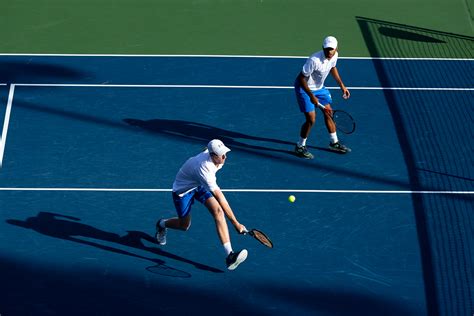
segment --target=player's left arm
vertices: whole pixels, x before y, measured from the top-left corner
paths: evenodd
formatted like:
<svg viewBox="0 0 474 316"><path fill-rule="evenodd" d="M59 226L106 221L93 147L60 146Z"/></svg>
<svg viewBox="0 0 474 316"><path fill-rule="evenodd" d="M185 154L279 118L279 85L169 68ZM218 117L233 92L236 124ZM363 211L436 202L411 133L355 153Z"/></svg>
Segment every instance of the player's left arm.
<svg viewBox="0 0 474 316"><path fill-rule="evenodd" d="M342 97L345 99L347 99L350 97L350 93L348 89L345 86L342 80L336 67L332 67L330 71L331 74L336 81L337 83L340 87L343 93Z"/></svg>
<svg viewBox="0 0 474 316"><path fill-rule="evenodd" d="M238 232L241 233L247 231L246 227L239 222L236 218L233 212L231 207L222 191L220 189L216 189L212 191L213 196L214 196L220 205L223 210L225 215L230 221Z"/></svg>

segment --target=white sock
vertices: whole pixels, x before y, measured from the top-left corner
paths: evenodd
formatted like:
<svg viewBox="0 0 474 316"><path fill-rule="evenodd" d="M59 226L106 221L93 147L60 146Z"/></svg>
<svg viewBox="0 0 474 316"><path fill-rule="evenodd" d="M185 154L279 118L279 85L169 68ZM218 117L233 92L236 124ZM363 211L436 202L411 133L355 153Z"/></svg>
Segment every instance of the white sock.
<svg viewBox="0 0 474 316"><path fill-rule="evenodd" d="M298 147L306 146L306 144L307 138L304 138L300 137L300 139L297 144Z"/></svg>
<svg viewBox="0 0 474 316"><path fill-rule="evenodd" d="M336 132L328 134L330 135L330 140L332 144L333 142L333 144L338 142L338 140L337 133Z"/></svg>
<svg viewBox="0 0 474 316"><path fill-rule="evenodd" d="M227 256L233 251L232 249L231 242L227 242L223 244L223 246Z"/></svg>
<svg viewBox="0 0 474 316"><path fill-rule="evenodd" d="M167 221L163 219L164 220L162 220L159 222L159 226L162 228L166 228L165 222Z"/></svg>

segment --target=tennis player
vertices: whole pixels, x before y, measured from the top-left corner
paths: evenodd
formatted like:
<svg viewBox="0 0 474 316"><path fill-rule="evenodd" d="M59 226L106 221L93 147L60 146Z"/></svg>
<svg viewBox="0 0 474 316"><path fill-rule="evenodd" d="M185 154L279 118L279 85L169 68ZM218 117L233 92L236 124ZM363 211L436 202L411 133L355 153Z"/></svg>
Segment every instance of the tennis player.
<svg viewBox="0 0 474 316"><path fill-rule="evenodd" d="M240 235L248 230L237 220L226 198L217 184L216 177L216 172L222 168L227 157L226 155L230 150L222 141L215 139L209 142L206 150L195 156L188 159L182 166L177 174L173 184L172 195L178 217L166 219L160 219L156 225L156 239L160 245L166 245L167 228L175 229L184 231L188 230L191 224L191 207L195 199L206 206L214 219L218 236L224 248L226 255L226 265L229 270L234 270L241 263L246 260L248 253L246 249L235 252L232 249L226 218L227 217Z"/></svg>
<svg viewBox="0 0 474 316"><path fill-rule="evenodd" d="M296 79L294 85L296 96L300 111L304 113L305 121L301 127L300 134L300 138L295 147L295 152L297 156L307 159L313 159L314 157L307 149L306 142L312 128L315 123L316 115L315 107L318 107L318 102L326 107L323 112L326 127L329 133L330 138L329 149L341 153L345 153L350 152L350 149L339 142L336 131L336 127L333 121L330 117L332 109L331 107L332 99L330 92L324 85L325 80L330 72L343 92L343 98L346 99L350 97L350 92L345 86L339 75L336 65L338 57L338 43L336 38L332 36L328 36L323 41L322 50L315 53L308 58Z"/></svg>

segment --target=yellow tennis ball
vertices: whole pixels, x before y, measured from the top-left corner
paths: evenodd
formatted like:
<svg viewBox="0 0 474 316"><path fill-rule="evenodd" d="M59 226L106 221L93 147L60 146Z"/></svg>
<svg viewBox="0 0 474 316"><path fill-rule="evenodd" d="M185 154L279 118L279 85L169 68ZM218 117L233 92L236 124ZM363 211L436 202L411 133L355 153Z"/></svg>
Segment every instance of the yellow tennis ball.
<svg viewBox="0 0 474 316"><path fill-rule="evenodd" d="M288 201L292 203L295 202L296 198L294 195L290 195L288 198Z"/></svg>

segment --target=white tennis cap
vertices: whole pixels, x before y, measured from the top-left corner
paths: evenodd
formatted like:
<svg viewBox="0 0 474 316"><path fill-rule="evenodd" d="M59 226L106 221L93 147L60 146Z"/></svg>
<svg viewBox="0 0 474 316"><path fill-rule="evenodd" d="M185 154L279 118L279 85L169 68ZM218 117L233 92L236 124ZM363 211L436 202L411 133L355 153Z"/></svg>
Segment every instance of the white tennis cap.
<svg viewBox="0 0 474 316"><path fill-rule="evenodd" d="M222 140L214 139L208 143L207 147L209 151L209 153L213 153L219 156L221 156L225 154L231 150L223 144Z"/></svg>
<svg viewBox="0 0 474 316"><path fill-rule="evenodd" d="M323 48L333 48L333 49L337 48L338 42L336 38L332 36L329 36L325 38L323 42Z"/></svg>

